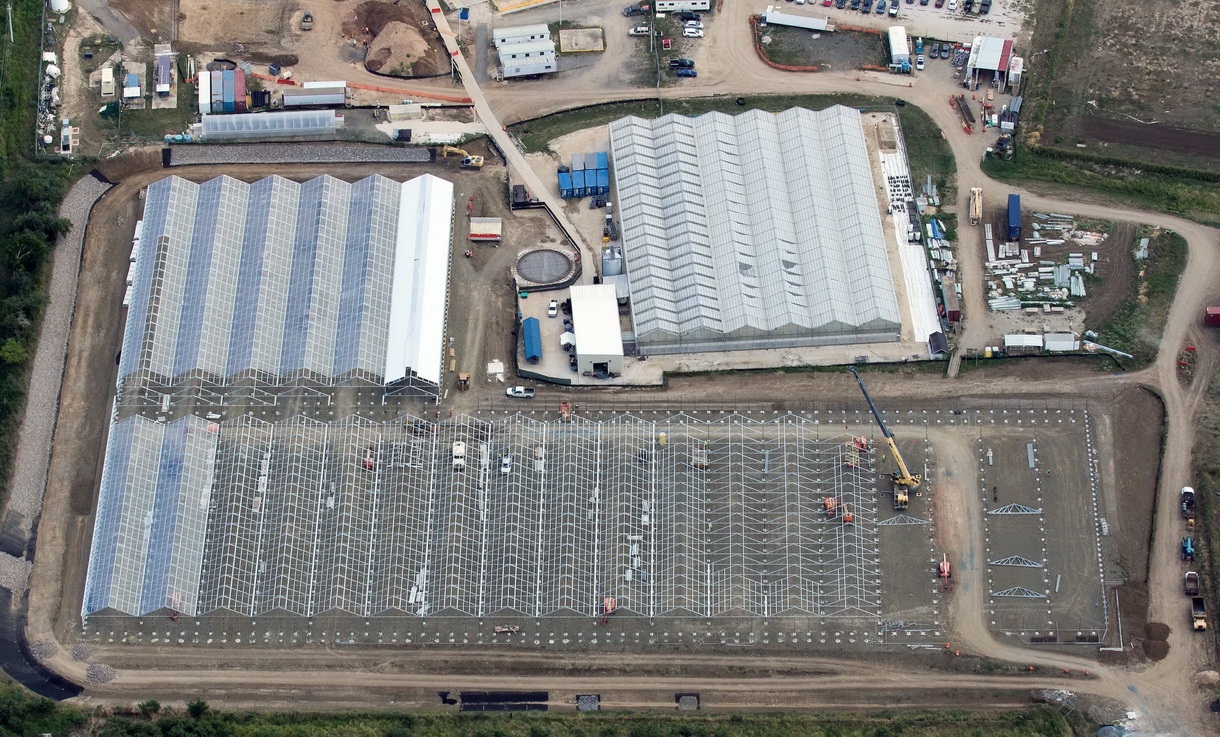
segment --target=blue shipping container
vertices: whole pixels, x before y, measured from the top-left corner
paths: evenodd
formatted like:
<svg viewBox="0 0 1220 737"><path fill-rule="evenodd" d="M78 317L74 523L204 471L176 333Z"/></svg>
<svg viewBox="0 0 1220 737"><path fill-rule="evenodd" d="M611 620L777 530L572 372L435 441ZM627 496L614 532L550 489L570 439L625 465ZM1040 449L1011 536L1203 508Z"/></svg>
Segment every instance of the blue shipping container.
<svg viewBox="0 0 1220 737"><path fill-rule="evenodd" d="M1008 241L1015 241L1019 240L1021 236L1021 208L1020 195L1014 194L1010 194L1008 198Z"/></svg>
<svg viewBox="0 0 1220 737"><path fill-rule="evenodd" d="M558 184L561 198L566 199L573 198L572 185L572 178L570 173L564 172L560 172L558 175Z"/></svg>
<svg viewBox="0 0 1220 737"><path fill-rule="evenodd" d="M609 174L607 169L600 169L597 173L597 180L598 194L605 194L609 193Z"/></svg>
<svg viewBox="0 0 1220 737"><path fill-rule="evenodd" d="M608 157L607 152L603 151L595 153L596 168L600 170L608 170Z"/></svg>
<svg viewBox="0 0 1220 737"><path fill-rule="evenodd" d="M540 324L538 319L534 317L529 317L524 320L522 333L523 337L524 355L526 360L531 363L538 363L542 356L542 345L540 331Z"/></svg>
<svg viewBox="0 0 1220 737"><path fill-rule="evenodd" d="M588 194L587 190L586 173L583 171L572 171L573 189L573 197L578 198L584 197Z"/></svg>

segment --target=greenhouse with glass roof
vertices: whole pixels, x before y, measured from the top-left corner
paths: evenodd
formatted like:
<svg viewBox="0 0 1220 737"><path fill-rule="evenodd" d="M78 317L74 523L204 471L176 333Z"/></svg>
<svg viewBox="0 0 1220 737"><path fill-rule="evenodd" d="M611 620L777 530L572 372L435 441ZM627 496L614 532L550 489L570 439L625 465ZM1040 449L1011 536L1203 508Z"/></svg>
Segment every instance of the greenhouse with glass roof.
<svg viewBox="0 0 1220 737"><path fill-rule="evenodd" d="M899 341L901 320L860 113L841 105L818 111L795 108L776 114L756 110L735 116L718 113L689 117L671 114L653 121L630 116L610 123L610 136L637 348L643 355Z"/></svg>
<svg viewBox="0 0 1220 737"><path fill-rule="evenodd" d="M250 184L225 176L199 184L172 176L148 187L142 244L132 275L132 291L120 366L120 389L171 386L188 380L217 385L243 381L270 384L299 381L327 384L349 381L389 385L409 383L434 392L440 383L453 208L453 184L429 174L401 183L376 175L351 184L326 175L300 184L276 175Z"/></svg>

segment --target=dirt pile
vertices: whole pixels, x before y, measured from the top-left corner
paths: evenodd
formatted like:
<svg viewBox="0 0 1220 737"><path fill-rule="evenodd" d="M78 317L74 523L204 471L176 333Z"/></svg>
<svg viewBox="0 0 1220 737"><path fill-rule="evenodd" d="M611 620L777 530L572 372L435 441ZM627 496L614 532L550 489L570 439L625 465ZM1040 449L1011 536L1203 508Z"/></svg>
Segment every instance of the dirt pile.
<svg viewBox="0 0 1220 737"><path fill-rule="evenodd" d="M364 66L371 72L401 77L413 77L430 76L447 71L446 54L427 10L421 5L406 3L399 5L373 0L358 5L350 14L344 14L342 29L344 36L365 44L368 48Z"/></svg>
<svg viewBox="0 0 1220 737"><path fill-rule="evenodd" d="M405 77L429 75L438 73L430 56L428 43L416 28L403 22L393 21L386 24L370 44L365 66L370 71Z"/></svg>
<svg viewBox="0 0 1220 737"><path fill-rule="evenodd" d="M1170 631L1168 625L1157 622L1147 622L1144 628L1145 640L1141 645L1144 654L1152 661L1161 661L1169 654L1169 646L1167 641Z"/></svg>

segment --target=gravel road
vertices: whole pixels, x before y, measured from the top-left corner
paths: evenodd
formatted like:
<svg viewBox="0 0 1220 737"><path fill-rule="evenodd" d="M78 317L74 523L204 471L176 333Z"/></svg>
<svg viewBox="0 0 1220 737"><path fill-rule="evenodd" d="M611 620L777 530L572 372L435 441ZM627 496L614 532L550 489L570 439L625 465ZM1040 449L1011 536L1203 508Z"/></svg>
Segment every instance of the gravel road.
<svg viewBox="0 0 1220 737"><path fill-rule="evenodd" d="M271 144L189 145L171 147L170 166L181 166L215 164L374 163L425 163L431 161L431 148L399 147L345 143L293 143Z"/></svg>

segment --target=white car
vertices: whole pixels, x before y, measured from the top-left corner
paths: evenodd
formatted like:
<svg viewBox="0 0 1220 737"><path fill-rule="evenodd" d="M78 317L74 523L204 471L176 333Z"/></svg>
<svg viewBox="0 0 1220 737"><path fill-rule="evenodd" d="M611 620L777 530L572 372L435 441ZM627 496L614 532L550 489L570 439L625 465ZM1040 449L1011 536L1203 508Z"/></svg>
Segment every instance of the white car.
<svg viewBox="0 0 1220 737"><path fill-rule="evenodd" d="M502 475L509 475L512 471L513 460L511 454L502 455L501 462L500 471Z"/></svg>
<svg viewBox="0 0 1220 737"><path fill-rule="evenodd" d="M704 24L700 21L693 20L691 21L686 21L684 25L685 28L691 28L700 30L704 30Z"/></svg>
<svg viewBox="0 0 1220 737"><path fill-rule="evenodd" d="M689 38L704 38L704 31L702 30L691 28L685 28L683 31L683 36Z"/></svg>
<svg viewBox="0 0 1220 737"><path fill-rule="evenodd" d="M645 36L649 35L650 31L650 27L645 25L641 25L633 28L629 30L629 36Z"/></svg>
<svg viewBox="0 0 1220 737"><path fill-rule="evenodd" d="M948 8L948 11L952 12L957 10L958 4L957 0L949 0L947 8Z"/></svg>
<svg viewBox="0 0 1220 737"><path fill-rule="evenodd" d="M553 318L557 317L558 311L558 301L553 299L549 301L548 312L548 317Z"/></svg>
<svg viewBox="0 0 1220 737"><path fill-rule="evenodd" d="M512 398L516 398L533 399L535 395L535 389L530 387L520 386L506 388L506 396Z"/></svg>
<svg viewBox="0 0 1220 737"><path fill-rule="evenodd" d="M923 71L925 67L925 57L922 55L918 55L916 60L916 64L915 66L918 71Z"/></svg>

